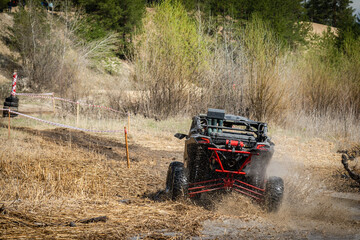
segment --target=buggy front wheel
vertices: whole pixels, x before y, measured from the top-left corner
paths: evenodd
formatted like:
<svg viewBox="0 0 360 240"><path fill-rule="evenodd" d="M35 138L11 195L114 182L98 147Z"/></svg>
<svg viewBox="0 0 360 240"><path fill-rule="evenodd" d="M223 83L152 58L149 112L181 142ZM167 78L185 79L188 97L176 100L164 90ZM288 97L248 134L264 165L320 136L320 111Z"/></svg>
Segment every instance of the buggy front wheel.
<svg viewBox="0 0 360 240"><path fill-rule="evenodd" d="M279 208L280 207L283 196L284 190L284 183L282 178L278 177L271 177L267 180L265 190L265 197L264 201L265 207L268 212L276 212Z"/></svg>
<svg viewBox="0 0 360 240"><path fill-rule="evenodd" d="M167 175L166 184L166 188L165 190L169 195L172 200L178 200L185 197L187 194L187 185L188 185L184 170L184 164L180 162L171 162L169 166Z"/></svg>

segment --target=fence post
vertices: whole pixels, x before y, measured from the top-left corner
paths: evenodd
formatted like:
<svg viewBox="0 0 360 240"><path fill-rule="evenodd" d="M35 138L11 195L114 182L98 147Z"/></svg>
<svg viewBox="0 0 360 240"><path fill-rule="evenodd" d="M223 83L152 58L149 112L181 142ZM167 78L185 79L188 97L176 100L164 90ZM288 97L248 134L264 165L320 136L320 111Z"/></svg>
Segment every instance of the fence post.
<svg viewBox="0 0 360 240"><path fill-rule="evenodd" d="M124 127L125 137L126 152L127 160L127 167L130 168L130 164L129 155L128 145L127 132L126 127Z"/></svg>

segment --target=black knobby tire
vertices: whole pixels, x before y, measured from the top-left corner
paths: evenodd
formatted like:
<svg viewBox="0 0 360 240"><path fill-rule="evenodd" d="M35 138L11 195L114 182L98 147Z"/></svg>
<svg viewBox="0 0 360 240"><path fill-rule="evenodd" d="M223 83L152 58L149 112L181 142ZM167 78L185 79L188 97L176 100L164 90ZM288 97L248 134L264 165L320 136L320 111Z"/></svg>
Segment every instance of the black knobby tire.
<svg viewBox="0 0 360 240"><path fill-rule="evenodd" d="M175 161L170 163L167 173L166 184L165 192L169 194L172 189L173 181L173 169L174 169L178 167L183 167L184 165L184 164L180 162Z"/></svg>
<svg viewBox="0 0 360 240"><path fill-rule="evenodd" d="M7 97L5 100L6 102L10 102L17 103L19 102L19 99L17 97L9 96L11 97Z"/></svg>
<svg viewBox="0 0 360 240"><path fill-rule="evenodd" d="M184 167L176 167L174 171L173 185L172 194L172 198L173 200L177 200L183 198L187 195L187 185L188 187L187 181L184 170Z"/></svg>
<svg viewBox="0 0 360 240"><path fill-rule="evenodd" d="M174 200L178 200L185 197L187 193L187 181L184 170L184 164L180 162L174 162L170 163L167 175L166 183L166 187L165 191L169 194L171 199Z"/></svg>
<svg viewBox="0 0 360 240"><path fill-rule="evenodd" d="M19 103L18 105L18 102L4 102L4 106L13 107L18 107Z"/></svg>
<svg viewBox="0 0 360 240"><path fill-rule="evenodd" d="M6 111L3 112L3 117L5 118L9 117L8 112ZM19 115L11 113L10 112L10 117L13 118Z"/></svg>
<svg viewBox="0 0 360 240"><path fill-rule="evenodd" d="M3 109L10 109L9 108L14 111L18 111L18 109L19 108L15 107L4 106ZM3 115L4 119L5 117L9 117L9 112L5 110L3 111ZM11 118L18 116L18 114L14 113L11 112L10 115Z"/></svg>
<svg viewBox="0 0 360 240"><path fill-rule="evenodd" d="M271 177L267 180L266 184L265 193L265 197L264 201L265 207L268 212L274 212L278 210L280 206L283 197L284 189L284 183L281 177Z"/></svg>

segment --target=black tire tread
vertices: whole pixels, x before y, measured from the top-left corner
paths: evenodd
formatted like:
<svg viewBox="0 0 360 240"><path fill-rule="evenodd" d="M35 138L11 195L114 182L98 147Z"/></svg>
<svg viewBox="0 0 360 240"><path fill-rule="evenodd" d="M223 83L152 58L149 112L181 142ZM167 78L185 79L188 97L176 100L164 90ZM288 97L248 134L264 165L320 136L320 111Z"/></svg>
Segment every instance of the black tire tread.
<svg viewBox="0 0 360 240"><path fill-rule="evenodd" d="M174 200L178 200L185 197L187 193L187 180L185 174L184 168L184 164L180 162L175 161L175 162L170 163L168 170L166 182L166 187L165 192L169 194L171 199Z"/></svg>
<svg viewBox="0 0 360 240"><path fill-rule="evenodd" d="M186 195L186 189L187 183L183 166L176 166L174 170L173 188L172 191L172 200L178 200L185 197Z"/></svg>
<svg viewBox="0 0 360 240"><path fill-rule="evenodd" d="M4 100L7 102L11 102L18 103L19 101L20 100L16 97L11 96L9 97L8 97Z"/></svg>
<svg viewBox="0 0 360 240"><path fill-rule="evenodd" d="M266 183L265 194L265 207L268 212L276 212L279 208L283 197L284 189L284 183L282 178L272 176L274 177L270 177Z"/></svg>
<svg viewBox="0 0 360 240"><path fill-rule="evenodd" d="M15 107L4 106L3 109L9 109L9 108L14 111L18 111L18 109L19 108ZM3 117L6 118L4 117L9 117L8 113L9 112L5 110L4 112L3 110ZM10 113L10 117L12 118L18 116L18 114L14 113Z"/></svg>
<svg viewBox="0 0 360 240"><path fill-rule="evenodd" d="M168 173L167 171L166 185L165 192L168 193L171 191L173 182L173 175L172 173L174 168L179 167L183 167L184 165L184 164L180 162L174 161L169 164Z"/></svg>
<svg viewBox="0 0 360 240"><path fill-rule="evenodd" d="M4 106L13 107L18 107L19 106L18 102L4 102Z"/></svg>

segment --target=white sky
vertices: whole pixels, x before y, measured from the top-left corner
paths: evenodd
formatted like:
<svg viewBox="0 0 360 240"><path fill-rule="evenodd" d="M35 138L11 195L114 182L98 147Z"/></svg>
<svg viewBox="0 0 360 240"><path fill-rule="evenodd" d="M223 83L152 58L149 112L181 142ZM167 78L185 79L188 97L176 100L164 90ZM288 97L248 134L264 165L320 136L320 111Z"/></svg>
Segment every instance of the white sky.
<svg viewBox="0 0 360 240"><path fill-rule="evenodd" d="M351 0L354 2L350 5L355 9L355 13L358 14L360 13L360 0Z"/></svg>

